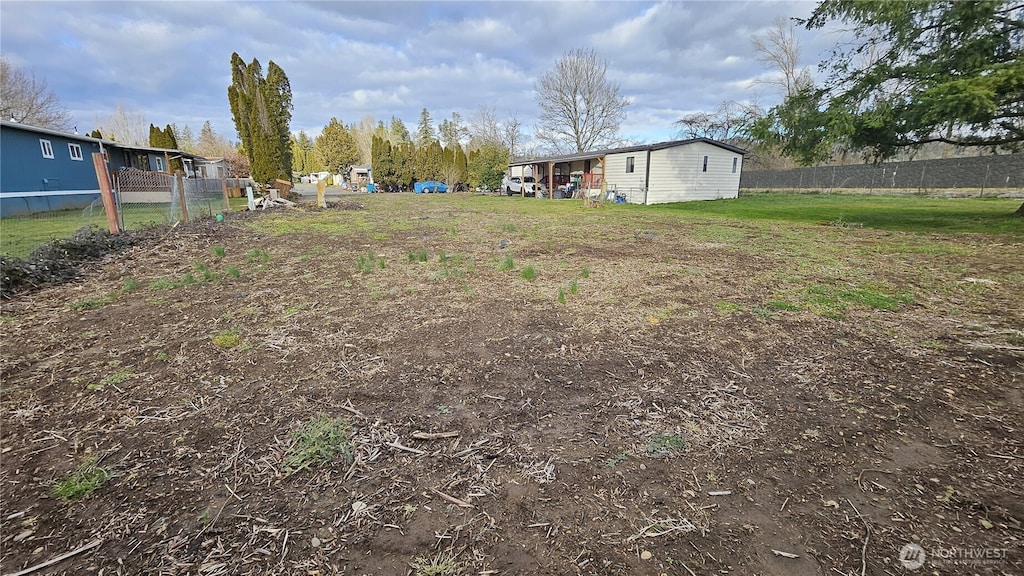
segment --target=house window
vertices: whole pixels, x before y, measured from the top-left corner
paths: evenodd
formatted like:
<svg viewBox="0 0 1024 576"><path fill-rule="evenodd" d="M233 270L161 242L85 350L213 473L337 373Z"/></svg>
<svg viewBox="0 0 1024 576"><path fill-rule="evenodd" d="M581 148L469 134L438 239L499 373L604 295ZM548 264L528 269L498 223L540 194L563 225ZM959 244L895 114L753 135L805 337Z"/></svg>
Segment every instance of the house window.
<svg viewBox="0 0 1024 576"><path fill-rule="evenodd" d="M164 167L163 158L162 158L158 156L153 159L155 159L156 171L158 172L162 172L164 171Z"/></svg>
<svg viewBox="0 0 1024 576"><path fill-rule="evenodd" d="M738 162L738 158L733 157L732 168L732 173L736 173L737 172Z"/></svg>
<svg viewBox="0 0 1024 576"><path fill-rule="evenodd" d="M39 140L43 157L46 158L53 159L54 157L52 146L50 140L41 139Z"/></svg>
<svg viewBox="0 0 1024 576"><path fill-rule="evenodd" d="M69 153L72 160L83 161L83 156L81 146L78 144L68 143Z"/></svg>
<svg viewBox="0 0 1024 576"><path fill-rule="evenodd" d="M630 156L626 158L626 173L633 173L635 165L635 157Z"/></svg>
<svg viewBox="0 0 1024 576"><path fill-rule="evenodd" d="M703 156L703 161L702 172L707 172L708 160L708 156L704 155L706 156Z"/></svg>

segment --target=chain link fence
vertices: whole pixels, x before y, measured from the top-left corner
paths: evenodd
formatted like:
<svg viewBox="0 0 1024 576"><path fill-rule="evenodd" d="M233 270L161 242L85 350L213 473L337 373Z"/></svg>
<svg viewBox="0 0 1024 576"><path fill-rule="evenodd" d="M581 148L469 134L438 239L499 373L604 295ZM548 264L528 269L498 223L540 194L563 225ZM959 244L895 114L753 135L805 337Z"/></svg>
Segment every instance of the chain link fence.
<svg viewBox="0 0 1024 576"><path fill-rule="evenodd" d="M240 196L239 190L250 184L247 179L185 178L170 174L129 169L116 172L111 177L119 225L122 230L135 230L154 224L166 224L212 216L228 209L229 195ZM18 216L0 219L0 255L24 258L30 255L35 248L52 240L71 238L80 228L93 226L106 231L108 223L103 203L98 194L93 193L74 198L64 198L59 202L32 198L20 199L29 207L20 211Z"/></svg>

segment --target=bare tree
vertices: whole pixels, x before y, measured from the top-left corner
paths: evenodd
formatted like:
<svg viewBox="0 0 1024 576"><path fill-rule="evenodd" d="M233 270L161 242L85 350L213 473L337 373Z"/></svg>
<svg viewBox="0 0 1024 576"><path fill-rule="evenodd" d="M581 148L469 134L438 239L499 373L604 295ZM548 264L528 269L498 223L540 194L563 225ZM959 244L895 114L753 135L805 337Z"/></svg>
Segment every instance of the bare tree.
<svg viewBox="0 0 1024 576"><path fill-rule="evenodd" d="M371 164L372 158L372 140L377 125L373 115L368 114L363 116L359 123L350 127L349 130L355 141L358 152L358 165L367 165Z"/></svg>
<svg viewBox="0 0 1024 576"><path fill-rule="evenodd" d="M469 119L470 148L475 149L487 144L503 144L502 131L502 126L497 119L496 111L491 107L483 106L472 113Z"/></svg>
<svg viewBox="0 0 1024 576"><path fill-rule="evenodd" d="M70 125L70 115L47 85L46 81L26 73L9 62L6 58L0 57L0 119L11 120L38 127L60 130L67 130Z"/></svg>
<svg viewBox="0 0 1024 576"><path fill-rule="evenodd" d="M675 123L679 130L678 135L682 138L708 138L735 145L742 145L749 141L749 131L754 121L763 115L763 111L755 104L741 104L734 101L725 101L713 112L700 112L686 115Z"/></svg>
<svg viewBox="0 0 1024 576"><path fill-rule="evenodd" d="M501 131L500 133L502 142L509 151L510 161L518 158L517 153L517 146L523 139L522 124L517 115L513 113L504 122L501 126Z"/></svg>
<svg viewBox="0 0 1024 576"><path fill-rule="evenodd" d="M613 140L625 115L625 111L628 101L619 95L619 85L607 79L607 61L599 58L593 49L577 49L567 53L556 63L555 68L540 78L535 85L537 101L541 109L537 133L538 138L559 150L573 148L577 153L592 150Z"/></svg>
<svg viewBox="0 0 1024 576"><path fill-rule="evenodd" d="M142 111L137 109L129 109L119 102L114 112L104 120L97 119L96 126L105 138L114 140L121 143L133 146L149 146L149 135L148 124Z"/></svg>
<svg viewBox="0 0 1024 576"><path fill-rule="evenodd" d="M795 36L794 25L783 16L776 16L772 22L772 26L768 31L765 37L755 35L752 40L753 47L758 54L759 61L770 66L779 75L760 82L780 87L786 97L793 96L803 87L809 86L813 81L808 70L800 67L799 61L801 50Z"/></svg>

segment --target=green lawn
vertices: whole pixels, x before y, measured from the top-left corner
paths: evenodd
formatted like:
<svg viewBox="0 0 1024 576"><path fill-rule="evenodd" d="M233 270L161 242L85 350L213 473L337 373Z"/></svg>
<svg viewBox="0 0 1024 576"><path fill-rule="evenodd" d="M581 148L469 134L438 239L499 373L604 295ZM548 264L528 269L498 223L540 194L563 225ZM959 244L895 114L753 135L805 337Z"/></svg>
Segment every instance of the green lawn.
<svg viewBox="0 0 1024 576"><path fill-rule="evenodd" d="M73 210L46 213L25 217L0 219L0 255L25 258L38 246L56 238L69 238L79 229L86 226L95 226L106 231L107 225L104 211L100 208L89 211ZM164 223L168 222L169 204L132 204L127 206L124 215L124 223L127 229L137 229L152 223ZM245 205L246 199L231 199L233 210Z"/></svg>
<svg viewBox="0 0 1024 576"><path fill-rule="evenodd" d="M992 198L939 198L933 197L827 194L763 194L742 195L739 199L679 203L643 208L695 216L714 216L745 220L766 220L858 226L892 230L924 232L963 232L1005 234L1024 234L1024 218L1011 216L1024 199Z"/></svg>
<svg viewBox="0 0 1024 576"><path fill-rule="evenodd" d="M1012 216L1023 200L1000 198L937 198L933 197L826 194L779 194L762 193L745 195L737 199L679 203L653 206L620 205L608 204L611 209L633 211L639 216L655 213L661 217L677 215L680 219L690 216L748 220L787 221L809 224L843 225L916 232L960 232L1002 234L1024 234L1024 219ZM0 254L25 257L37 246L54 238L70 237L77 229L90 224L105 228L106 222L101 209L89 216L78 210L25 218L0 219ZM544 200L497 197L474 197L470 202L486 208L526 214L578 210L579 203L566 200ZM126 227L136 228L147 223L166 221L167 204L141 208L134 204L125 215ZM306 214L295 214L295 225L301 228L316 225L317 217ZM240 208L247 200L232 199L233 208ZM411 196L410 201L423 201Z"/></svg>

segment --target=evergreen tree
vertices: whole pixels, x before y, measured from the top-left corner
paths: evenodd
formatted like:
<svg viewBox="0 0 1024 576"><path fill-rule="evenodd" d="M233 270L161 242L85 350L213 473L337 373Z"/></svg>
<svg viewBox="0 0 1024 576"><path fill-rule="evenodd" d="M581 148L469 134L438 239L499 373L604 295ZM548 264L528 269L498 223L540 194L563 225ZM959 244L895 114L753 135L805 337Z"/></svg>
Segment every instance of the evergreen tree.
<svg viewBox="0 0 1024 576"><path fill-rule="evenodd" d="M389 131L389 140L393 145L411 142L411 137L409 131L402 120L392 115Z"/></svg>
<svg viewBox="0 0 1024 576"><path fill-rule="evenodd" d="M461 145L456 143L454 155L454 162L456 173L457 182L464 183L468 183L468 159Z"/></svg>
<svg viewBox="0 0 1024 576"><path fill-rule="evenodd" d="M475 151L471 153L468 163L469 173L468 181L471 186L482 186L492 190L500 188L502 179L509 160L509 153L507 148L497 142L485 142Z"/></svg>
<svg viewBox="0 0 1024 576"><path fill-rule="evenodd" d="M161 148L165 147L162 144L163 136L162 132L154 125L150 123L149 128L149 146L154 147Z"/></svg>
<svg viewBox="0 0 1024 576"><path fill-rule="evenodd" d="M396 176L392 159L392 151L390 143L387 139L374 135L372 143L372 159L371 163L375 182L384 185L396 184Z"/></svg>
<svg viewBox="0 0 1024 576"><path fill-rule="evenodd" d="M414 182L415 172L415 149L413 143L407 141L395 145L392 150L392 159L396 183L403 190L410 188Z"/></svg>
<svg viewBox="0 0 1024 576"><path fill-rule="evenodd" d="M351 167L359 161L359 155L355 140L345 125L336 118L332 118L315 141L316 158L322 167L333 174L348 174Z"/></svg>
<svg viewBox="0 0 1024 576"><path fill-rule="evenodd" d="M248 66L237 53L233 53L231 59L232 84L228 89L228 98L237 132L250 162L250 174L259 183L266 183L275 178L290 179L292 158L289 124L291 119L292 99L290 84L284 71L274 62L269 62L267 77L264 78L260 63L255 58Z"/></svg>
<svg viewBox="0 0 1024 576"><path fill-rule="evenodd" d="M436 139L435 133L431 117L427 109L423 108L421 112L420 119L415 139L416 148L426 148L430 143Z"/></svg>

